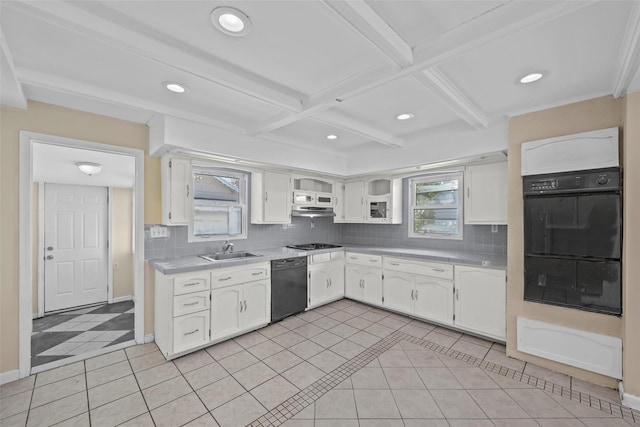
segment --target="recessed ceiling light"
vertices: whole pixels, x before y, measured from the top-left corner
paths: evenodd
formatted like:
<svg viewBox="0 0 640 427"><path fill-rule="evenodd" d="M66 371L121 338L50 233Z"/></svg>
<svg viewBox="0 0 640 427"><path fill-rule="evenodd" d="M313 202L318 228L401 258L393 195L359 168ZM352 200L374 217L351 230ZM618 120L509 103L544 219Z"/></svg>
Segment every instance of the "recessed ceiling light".
<svg viewBox="0 0 640 427"><path fill-rule="evenodd" d="M396 117L397 120L408 120L413 118L416 116L412 113L400 113L402 114L398 114Z"/></svg>
<svg viewBox="0 0 640 427"><path fill-rule="evenodd" d="M335 140L339 137L337 135L331 134L329 135L327 135L326 138L330 140Z"/></svg>
<svg viewBox="0 0 640 427"><path fill-rule="evenodd" d="M531 83L539 80L543 77L542 73L537 72L535 73L531 73L526 75L519 79L520 83L525 84Z"/></svg>
<svg viewBox="0 0 640 427"><path fill-rule="evenodd" d="M249 33L251 26L251 22L247 15L237 9L230 7L217 7L211 13L210 18L212 23L217 29L225 34L233 36L243 36Z"/></svg>
<svg viewBox="0 0 640 427"><path fill-rule="evenodd" d="M186 92L186 87L180 84L173 82L165 82L164 81L163 86L170 91L176 93L182 93Z"/></svg>

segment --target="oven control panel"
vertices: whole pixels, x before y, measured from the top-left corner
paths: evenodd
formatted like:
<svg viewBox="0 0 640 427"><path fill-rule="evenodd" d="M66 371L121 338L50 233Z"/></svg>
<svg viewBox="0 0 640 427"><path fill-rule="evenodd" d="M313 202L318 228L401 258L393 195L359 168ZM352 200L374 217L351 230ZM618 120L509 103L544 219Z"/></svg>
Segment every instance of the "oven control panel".
<svg viewBox="0 0 640 427"><path fill-rule="evenodd" d="M620 172L619 168L604 169L585 171L569 172L546 175L527 176L523 177L523 194L528 195L556 193L572 193L610 191L616 191L620 189Z"/></svg>

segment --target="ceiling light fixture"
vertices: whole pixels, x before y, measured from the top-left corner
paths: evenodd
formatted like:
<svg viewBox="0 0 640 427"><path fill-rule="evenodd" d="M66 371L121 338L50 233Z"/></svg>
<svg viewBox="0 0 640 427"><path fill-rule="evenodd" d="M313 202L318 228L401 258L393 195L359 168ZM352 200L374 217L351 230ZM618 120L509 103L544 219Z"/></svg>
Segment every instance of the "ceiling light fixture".
<svg viewBox="0 0 640 427"><path fill-rule="evenodd" d="M251 29L251 22L248 16L239 10L231 7L218 7L211 12L210 19L215 28L225 34L233 36L243 36L249 33Z"/></svg>
<svg viewBox="0 0 640 427"><path fill-rule="evenodd" d="M163 86L170 91L176 93L183 93L187 91L186 87L178 83L172 82L165 82L164 81Z"/></svg>
<svg viewBox="0 0 640 427"><path fill-rule="evenodd" d="M84 173L90 176L97 174L101 171L103 166L102 165L98 163L88 162L76 162L75 165Z"/></svg>
<svg viewBox="0 0 640 427"><path fill-rule="evenodd" d="M335 140L339 137L337 135L331 134L329 135L327 135L326 138L330 140Z"/></svg>
<svg viewBox="0 0 640 427"><path fill-rule="evenodd" d="M402 114L398 114L396 117L397 120L408 120L413 118L416 116L412 113L400 113Z"/></svg>
<svg viewBox="0 0 640 427"><path fill-rule="evenodd" d="M525 84L532 83L539 80L543 77L542 73L537 72L535 73L531 73L524 76L519 80L520 83Z"/></svg>

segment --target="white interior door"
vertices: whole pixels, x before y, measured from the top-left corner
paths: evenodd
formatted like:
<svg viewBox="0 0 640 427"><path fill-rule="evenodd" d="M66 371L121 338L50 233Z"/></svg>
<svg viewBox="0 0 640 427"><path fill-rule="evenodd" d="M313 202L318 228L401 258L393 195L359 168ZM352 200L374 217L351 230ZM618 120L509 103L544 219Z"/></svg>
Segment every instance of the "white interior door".
<svg viewBox="0 0 640 427"><path fill-rule="evenodd" d="M107 301L107 187L78 186L53 184L45 184L44 229L44 255L45 272L44 276L45 312Z"/></svg>

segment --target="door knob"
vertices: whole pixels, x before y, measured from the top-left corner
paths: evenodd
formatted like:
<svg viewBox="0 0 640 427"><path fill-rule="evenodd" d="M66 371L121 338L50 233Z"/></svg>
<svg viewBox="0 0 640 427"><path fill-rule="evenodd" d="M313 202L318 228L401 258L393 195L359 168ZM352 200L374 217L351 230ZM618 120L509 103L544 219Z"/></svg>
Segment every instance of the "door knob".
<svg viewBox="0 0 640 427"><path fill-rule="evenodd" d="M50 246L46 248L48 251L52 251L54 249L52 248L54 247Z"/></svg>
<svg viewBox="0 0 640 427"><path fill-rule="evenodd" d="M50 260L54 258L54 256L53 255L49 255L45 258L49 260Z"/></svg>

